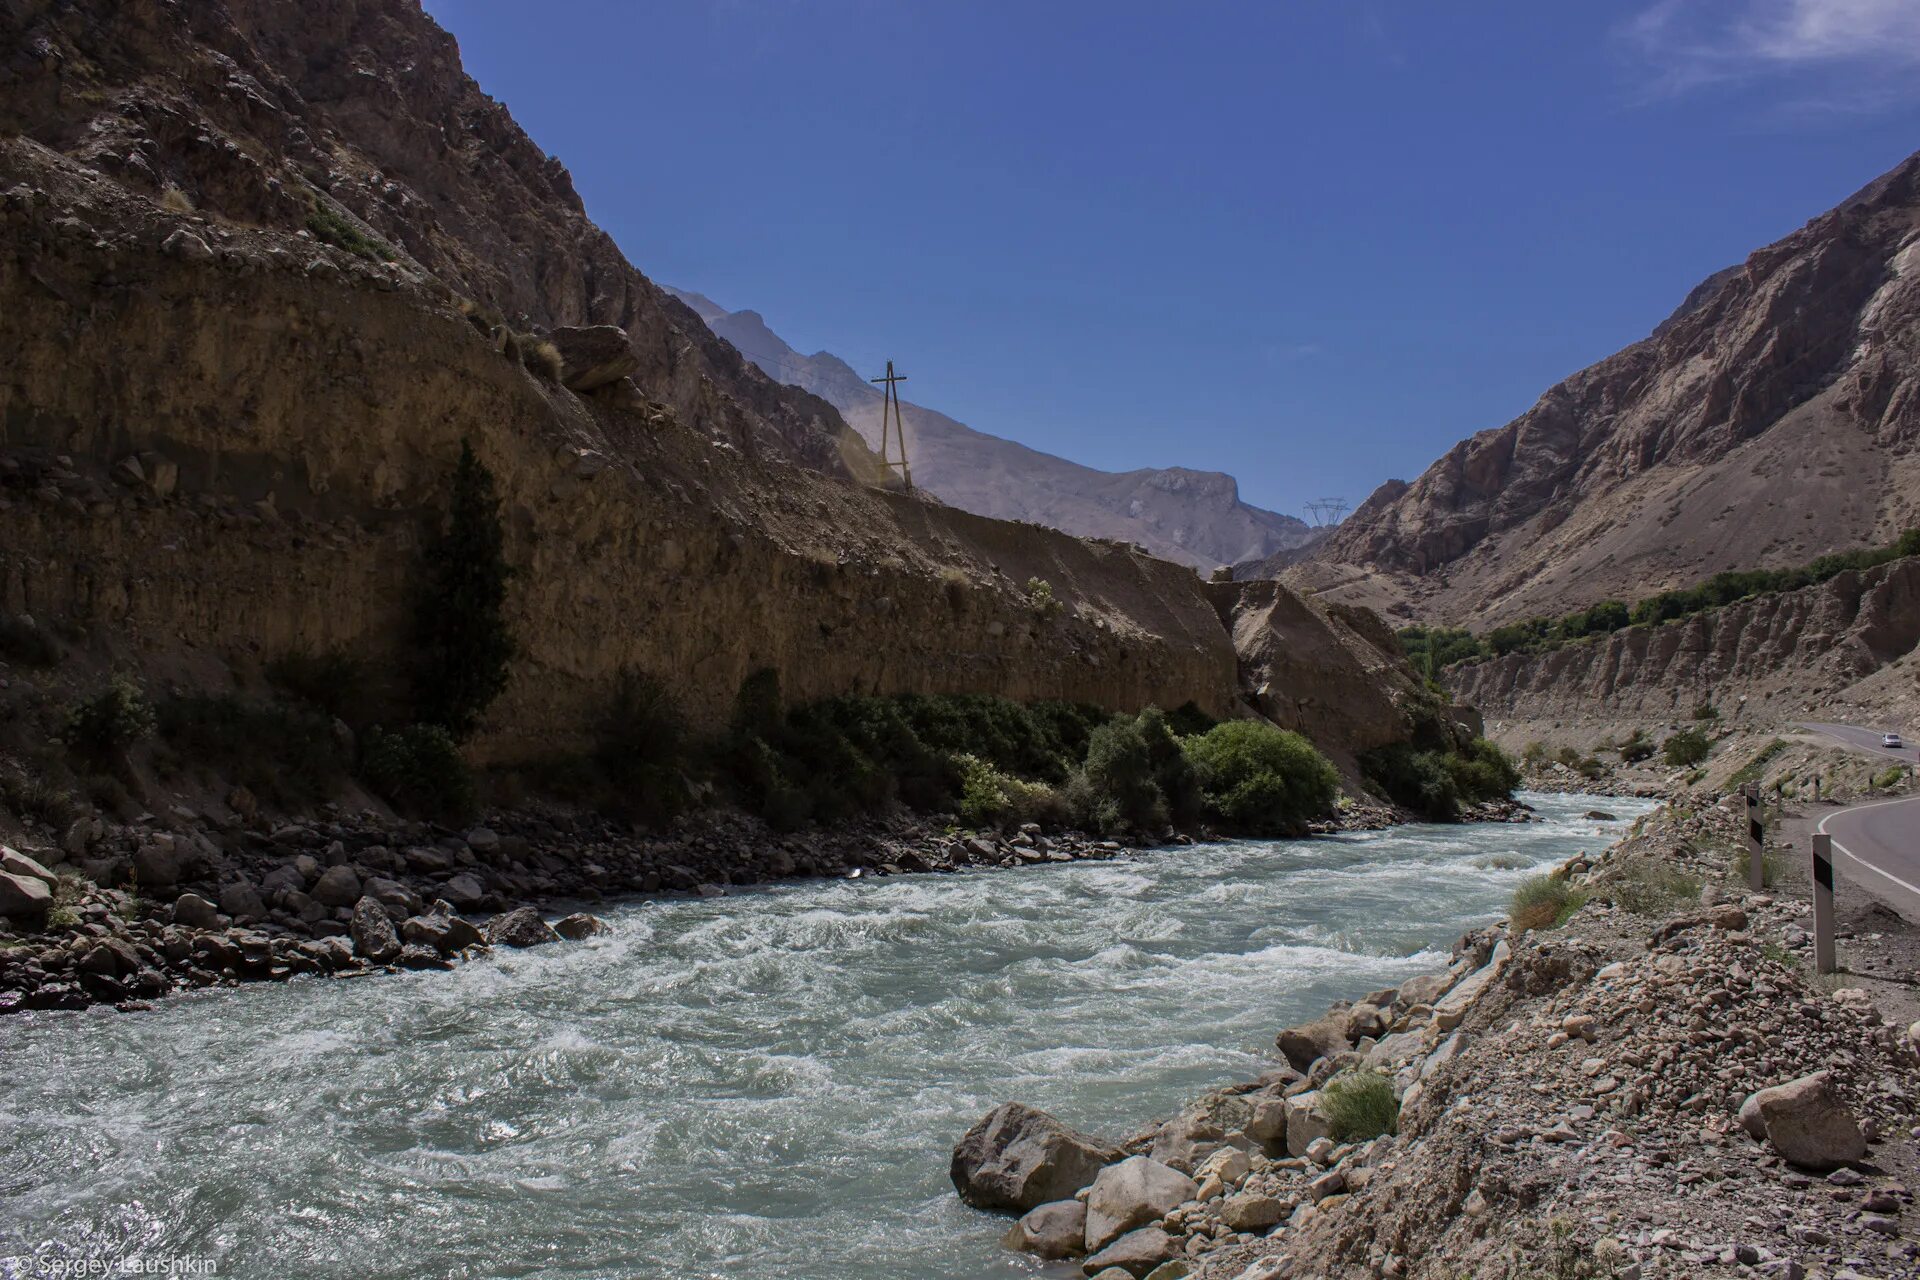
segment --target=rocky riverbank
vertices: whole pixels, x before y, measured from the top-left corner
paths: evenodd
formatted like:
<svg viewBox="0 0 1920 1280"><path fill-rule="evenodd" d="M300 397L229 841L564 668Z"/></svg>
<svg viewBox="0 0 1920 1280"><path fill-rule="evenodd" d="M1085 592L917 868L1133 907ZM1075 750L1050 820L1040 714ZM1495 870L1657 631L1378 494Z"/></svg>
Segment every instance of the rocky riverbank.
<svg viewBox="0 0 1920 1280"><path fill-rule="evenodd" d="M1018 867L1116 857L1138 843L1028 827L1006 833L959 831L907 816L785 835L737 812L709 811L683 818L658 835L636 835L594 815L511 811L464 829L335 812L317 821L275 822L253 814L243 799L220 823L187 809L122 826L91 817L75 820L58 847L8 850L0 876L0 914L11 931L0 931L0 1012L105 1004L129 1008L178 989L314 975L357 976L387 968L443 968L491 945L527 946L592 935L599 923L577 909L611 897L679 893L718 895L735 886L799 877L853 877ZM1354 806L1316 831L1379 829L1407 817L1385 808ZM1525 805L1506 801L1476 809L1474 821L1527 821Z"/></svg>
<svg viewBox="0 0 1920 1280"><path fill-rule="evenodd" d="M1268 1280L1347 1277L1607 1277L1636 1280L1657 1276L1884 1277L1920 1275L1920 1244L1910 1223L1919 1134L1920 1024L1898 1031L1875 1005L1881 999L1900 1021L1913 1017L1912 998L1811 975L1804 959L1805 902L1789 893L1747 894L1727 873L1738 820L1721 808L1659 811L1601 857L1564 866L1565 924L1523 932L1506 923L1463 937L1448 970L1363 996L1280 1034L1271 1071L1204 1096L1171 1120L1119 1142L1092 1138L1016 1103L989 1113L956 1147L951 1170L959 1194L977 1207L1022 1213L1006 1243L1045 1258L1073 1258L1096 1280Z"/></svg>

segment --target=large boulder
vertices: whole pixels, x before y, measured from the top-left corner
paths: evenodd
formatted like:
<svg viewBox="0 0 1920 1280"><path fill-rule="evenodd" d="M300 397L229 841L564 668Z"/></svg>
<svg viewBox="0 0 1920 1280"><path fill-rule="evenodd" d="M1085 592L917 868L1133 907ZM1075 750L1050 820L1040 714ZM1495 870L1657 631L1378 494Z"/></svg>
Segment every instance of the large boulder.
<svg viewBox="0 0 1920 1280"><path fill-rule="evenodd" d="M972 1127L953 1150L949 1175L961 1199L977 1208L1025 1212L1052 1201L1070 1199L1121 1153L1114 1147L1076 1131L1045 1112L1012 1101L994 1109Z"/></svg>
<svg viewBox="0 0 1920 1280"><path fill-rule="evenodd" d="M268 913L258 891L252 883L243 878L223 886L220 891L219 902L220 910L231 917L237 922L248 923L260 920Z"/></svg>
<svg viewBox="0 0 1920 1280"><path fill-rule="evenodd" d="M531 947L559 940L558 936L532 907L521 907L492 917L483 929L483 937L491 945L521 948Z"/></svg>
<svg viewBox="0 0 1920 1280"><path fill-rule="evenodd" d="M0 915L11 920L36 923L44 921L53 904L53 892L47 883L35 877L18 875L11 872L0 872Z"/></svg>
<svg viewBox="0 0 1920 1280"><path fill-rule="evenodd" d="M1066 1199L1042 1205L1028 1212L1007 1233L1002 1242L1010 1249L1031 1253L1044 1260L1053 1260L1077 1255L1083 1252L1087 1211L1085 1203L1075 1199Z"/></svg>
<svg viewBox="0 0 1920 1280"><path fill-rule="evenodd" d="M557 921L553 926L554 931L563 939L578 941L612 932L611 928L599 918L584 912L576 912Z"/></svg>
<svg viewBox="0 0 1920 1280"><path fill-rule="evenodd" d="M1453 974L1429 974L1414 977L1403 982L1398 990L1395 1002L1396 1007L1406 1008L1422 1004L1431 1006L1444 996L1453 984Z"/></svg>
<svg viewBox="0 0 1920 1280"><path fill-rule="evenodd" d="M1110 1268L1116 1268L1139 1280L1143 1280L1150 1272L1178 1254L1180 1247L1165 1231L1157 1227L1146 1227L1123 1235L1104 1249L1087 1258L1083 1265L1083 1273L1091 1278Z"/></svg>
<svg viewBox="0 0 1920 1280"><path fill-rule="evenodd" d="M370 897L362 897L355 906L349 929L355 952L372 963L385 964L395 960L403 950L401 940L385 908L376 900Z"/></svg>
<svg viewBox="0 0 1920 1280"><path fill-rule="evenodd" d="M1320 1138L1332 1138L1332 1121L1320 1107L1321 1097L1317 1090L1297 1094L1287 1099L1287 1118L1285 1126L1285 1143L1289 1157L1302 1157L1311 1143Z"/></svg>
<svg viewBox="0 0 1920 1280"><path fill-rule="evenodd" d="M1306 1073L1317 1059L1336 1055L1348 1051L1351 1047L1346 1034L1346 1011L1334 1011L1310 1022L1286 1029L1276 1037L1277 1047L1294 1069Z"/></svg>
<svg viewBox="0 0 1920 1280"><path fill-rule="evenodd" d="M360 878L351 866L344 865L330 867L322 873L308 892L310 896L327 907L337 908L354 906L363 896Z"/></svg>
<svg viewBox="0 0 1920 1280"><path fill-rule="evenodd" d="M553 329L548 336L561 355L563 366L561 381L568 388L577 392L590 391L614 382L637 371L640 363L624 329L610 324L581 327L564 326Z"/></svg>
<svg viewBox="0 0 1920 1280"><path fill-rule="evenodd" d="M1827 1073L1821 1072L1755 1092L1741 1105L1740 1120L1756 1137L1762 1132L1778 1153L1790 1163L1813 1169L1829 1169L1859 1161L1866 1156L1866 1141L1855 1115L1834 1096Z"/></svg>
<svg viewBox="0 0 1920 1280"><path fill-rule="evenodd" d="M210 929L219 927L219 913L214 904L199 894L189 892L179 896L172 908L172 922L177 925L200 929Z"/></svg>
<svg viewBox="0 0 1920 1280"><path fill-rule="evenodd" d="M172 888L179 882L182 871L182 859L171 837L150 837L137 847L132 856L132 872L141 890Z"/></svg>
<svg viewBox="0 0 1920 1280"><path fill-rule="evenodd" d="M37 860L8 846L0 845L0 872L40 880L51 888L57 884L57 876Z"/></svg>
<svg viewBox="0 0 1920 1280"><path fill-rule="evenodd" d="M1146 1156L1136 1155L1099 1171L1087 1200L1086 1246L1089 1252L1097 1252L1128 1232L1158 1221L1179 1204L1196 1197L1199 1186L1193 1179L1163 1163Z"/></svg>
<svg viewBox="0 0 1920 1280"><path fill-rule="evenodd" d="M480 880L472 874L464 872L453 876L441 886L441 893L456 908L463 911L472 910L479 906L486 896L486 889Z"/></svg>

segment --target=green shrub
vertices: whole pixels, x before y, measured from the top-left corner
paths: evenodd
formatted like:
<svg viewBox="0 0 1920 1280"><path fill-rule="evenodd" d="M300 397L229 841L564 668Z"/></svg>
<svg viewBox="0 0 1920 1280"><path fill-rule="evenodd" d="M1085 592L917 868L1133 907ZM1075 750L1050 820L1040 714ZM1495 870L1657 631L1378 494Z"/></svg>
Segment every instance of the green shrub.
<svg viewBox="0 0 1920 1280"><path fill-rule="evenodd" d="M1434 821L1452 821L1458 817L1461 807L1458 784L1446 766L1443 753L1435 751L1416 751L1409 743L1395 743L1361 752L1358 758L1363 773L1392 803Z"/></svg>
<svg viewBox="0 0 1920 1280"><path fill-rule="evenodd" d="M1148 706L1134 721L1146 745L1154 780L1160 792L1169 821L1176 827L1188 827L1199 821L1206 812L1206 799L1197 770L1173 725L1171 718L1157 708Z"/></svg>
<svg viewBox="0 0 1920 1280"><path fill-rule="evenodd" d="M1651 758L1655 753L1656 749L1654 745L1645 735L1643 730L1636 728L1630 737L1617 748L1617 753L1624 764L1638 763Z"/></svg>
<svg viewBox="0 0 1920 1280"><path fill-rule="evenodd" d="M1606 894L1618 906L1640 915L1659 916L1697 901L1702 889L1698 880L1673 867L1661 865L1645 859L1635 859L1609 868L1597 879L1595 887Z"/></svg>
<svg viewBox="0 0 1920 1280"><path fill-rule="evenodd" d="M71 708L66 718L65 735L69 746L82 754L99 758L123 751L150 734L156 724L153 709L138 687L126 676L117 676L105 689Z"/></svg>
<svg viewBox="0 0 1920 1280"><path fill-rule="evenodd" d="M289 652L269 662L264 670L269 682L290 698L303 702L350 725L358 726L368 723L372 707L371 689L375 676L365 663L338 650L317 653L299 651Z"/></svg>
<svg viewBox="0 0 1920 1280"><path fill-rule="evenodd" d="M328 714L305 707L244 699L228 695L195 695L168 699L157 711L160 737L186 761L211 768L272 803L290 808L329 798L346 779L351 763Z"/></svg>
<svg viewBox="0 0 1920 1280"><path fill-rule="evenodd" d="M687 775L691 765L691 738L678 706L663 683L646 673L626 668L619 673L611 700L596 732L593 760L597 773L605 784L602 804L647 823L662 823L684 810L688 797Z"/></svg>
<svg viewBox="0 0 1920 1280"><path fill-rule="evenodd" d="M1026 585L1027 604L1040 619L1049 620L1059 615L1064 610L1064 605L1055 595L1050 583L1037 577L1030 577Z"/></svg>
<svg viewBox="0 0 1920 1280"><path fill-rule="evenodd" d="M1205 733L1218 723L1216 719L1199 708L1191 699L1168 714L1168 726L1175 735L1182 738Z"/></svg>
<svg viewBox="0 0 1920 1280"><path fill-rule="evenodd" d="M1523 750L1522 758L1526 766L1531 769L1538 769L1549 760L1548 751L1544 743L1535 740L1529 742Z"/></svg>
<svg viewBox="0 0 1920 1280"><path fill-rule="evenodd" d="M1893 765L1875 775L1871 781L1872 788L1879 790L1890 790L1899 785L1907 777L1907 766L1901 765Z"/></svg>
<svg viewBox="0 0 1920 1280"><path fill-rule="evenodd" d="M0 656L23 665L38 667L49 667L58 663L62 655L61 649L53 637L27 617L0 614Z"/></svg>
<svg viewBox="0 0 1920 1280"><path fill-rule="evenodd" d="M364 232L355 224L327 205L316 200L306 219L306 227L317 239L372 262L393 261L396 256L391 247L379 239Z"/></svg>
<svg viewBox="0 0 1920 1280"><path fill-rule="evenodd" d="M1337 798L1340 778L1331 763L1304 737L1258 720L1227 721L1185 744L1208 809L1224 830L1245 835L1279 835L1299 833L1312 821L1332 815Z"/></svg>
<svg viewBox="0 0 1920 1280"><path fill-rule="evenodd" d="M1493 742L1482 737L1471 740L1463 750L1445 756L1444 764L1461 798L1469 803L1481 803L1510 798L1523 779L1509 756Z"/></svg>
<svg viewBox="0 0 1920 1280"><path fill-rule="evenodd" d="M1675 733L1666 739L1662 747L1665 760L1668 765L1679 767L1691 767L1706 759L1711 749L1711 744L1703 730L1691 727Z"/></svg>
<svg viewBox="0 0 1920 1280"><path fill-rule="evenodd" d="M389 732L375 727L368 735L361 759L361 772L372 787L399 808L454 819L469 817L477 807L474 779L452 735L440 724L417 724Z"/></svg>
<svg viewBox="0 0 1920 1280"><path fill-rule="evenodd" d="M1771 888L1778 886L1789 873L1790 869L1786 860L1777 850L1764 850L1761 867L1763 887ZM1751 854L1743 841L1728 860L1728 878L1739 885L1747 885L1751 866Z"/></svg>
<svg viewBox="0 0 1920 1280"><path fill-rule="evenodd" d="M1330 1122L1333 1140L1338 1143L1362 1142L1398 1132L1399 1106L1390 1076L1369 1068L1358 1068L1335 1076L1320 1090L1320 1105Z"/></svg>
<svg viewBox="0 0 1920 1280"><path fill-rule="evenodd" d="M1516 888L1511 898L1509 914L1512 927L1521 932L1553 928L1565 923L1588 900L1585 893L1572 887L1563 880L1540 874L1524 880Z"/></svg>
<svg viewBox="0 0 1920 1280"><path fill-rule="evenodd" d="M1555 760L1571 769L1575 769L1580 765L1582 757L1576 749L1570 746L1563 746L1555 753Z"/></svg>
<svg viewBox="0 0 1920 1280"><path fill-rule="evenodd" d="M1490 655L1490 647L1466 630L1412 625L1395 632L1402 649L1415 669L1431 677L1453 663L1483 658Z"/></svg>
<svg viewBox="0 0 1920 1280"><path fill-rule="evenodd" d="M1716 707L1710 702L1702 702L1695 707L1692 713L1692 718L1697 721L1704 721L1717 720L1719 715Z"/></svg>
<svg viewBox="0 0 1920 1280"><path fill-rule="evenodd" d="M0 800L18 819L38 821L56 829L63 828L82 813L83 807L71 789L39 773L8 767L0 767Z"/></svg>
<svg viewBox="0 0 1920 1280"><path fill-rule="evenodd" d="M1086 759L1079 774L1084 790L1075 792L1083 799L1090 795L1095 805L1086 812L1088 823L1104 831L1127 829L1156 833L1168 827L1169 815L1166 800L1155 778L1154 760L1137 721L1117 718L1097 728L1089 741Z"/></svg>
<svg viewBox="0 0 1920 1280"><path fill-rule="evenodd" d="M1776 737L1763 747L1744 765L1728 778L1728 789L1736 791L1751 783L1758 782L1762 777L1768 764L1788 748L1789 743Z"/></svg>
<svg viewBox="0 0 1920 1280"><path fill-rule="evenodd" d="M421 590L415 604L415 699L420 722L442 725L457 742L471 735L485 710L506 687L509 663L516 650L503 615L510 569L504 555L504 539L492 475L464 441L453 480L447 523L426 546Z"/></svg>
<svg viewBox="0 0 1920 1280"><path fill-rule="evenodd" d="M1046 784L1030 782L1007 775L974 756L962 755L956 759L964 774L958 810L962 822L975 827L1009 827L1031 822L1046 826L1063 824L1070 816L1066 803L1054 789Z"/></svg>

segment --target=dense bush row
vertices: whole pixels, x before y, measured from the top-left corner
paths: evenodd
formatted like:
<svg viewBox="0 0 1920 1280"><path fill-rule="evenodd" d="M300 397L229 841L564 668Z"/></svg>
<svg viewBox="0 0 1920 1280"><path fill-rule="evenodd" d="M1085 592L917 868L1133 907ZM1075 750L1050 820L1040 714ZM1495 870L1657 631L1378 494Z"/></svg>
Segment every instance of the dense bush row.
<svg viewBox="0 0 1920 1280"><path fill-rule="evenodd" d="M1556 618L1536 617L1499 627L1480 637L1458 628L1406 627L1397 632L1404 649L1416 667L1430 675L1453 663L1521 652L1548 652L1588 638L1639 625L1655 625L1726 606L1759 595L1790 591L1822 583L1844 572L1875 567L1903 557L1920 554L1920 529L1910 529L1890 546L1826 555L1796 569L1735 571L1718 574L1698 586L1659 593L1630 605L1618 600L1603 601L1590 608Z"/></svg>
<svg viewBox="0 0 1920 1280"><path fill-rule="evenodd" d="M1135 716L1116 716L1089 706L1049 702L1026 705L986 695L845 697L782 709L772 673L759 673L743 685L728 738L719 753L724 777L741 801L779 827L849 817L894 799L924 812L954 812L973 826L1070 825L1105 834L1149 833L1208 823L1226 832L1254 835L1289 835L1334 812L1338 773L1304 738L1255 721L1213 724L1190 705L1171 715L1151 708Z"/></svg>

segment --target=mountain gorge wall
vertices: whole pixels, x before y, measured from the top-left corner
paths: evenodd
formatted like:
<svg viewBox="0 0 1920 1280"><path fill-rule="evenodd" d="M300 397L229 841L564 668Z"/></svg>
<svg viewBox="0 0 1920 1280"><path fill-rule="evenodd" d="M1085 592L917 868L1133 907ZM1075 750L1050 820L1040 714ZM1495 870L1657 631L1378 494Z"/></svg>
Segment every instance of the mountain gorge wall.
<svg viewBox="0 0 1920 1280"><path fill-rule="evenodd" d="M13 354L0 389L0 443L9 458L0 527L0 577L8 610L90 625L116 637L128 659L162 668L195 650L245 665L297 650L344 649L392 665L404 645L406 584L422 531L440 508L459 443L468 438L497 476L514 575L508 610L522 653L480 749L492 757L550 750L579 741L623 668L665 676L698 720L723 717L743 676L770 665L794 699L850 692L967 691L1080 700L1118 708L1194 701L1218 714L1236 705L1236 655L1211 599L1189 570L1117 547L989 520L755 458L682 422L672 410L579 396L528 371L426 288L401 288L353 256L277 235L165 214L28 142L0 145L11 188L0 255L0 342ZM1066 613L1042 617L1025 594L1030 576L1048 580ZM162 483L117 484L111 470L139 454ZM184 229L208 250L187 258L160 248Z"/></svg>
<svg viewBox="0 0 1920 1280"><path fill-rule="evenodd" d="M852 693L977 693L1086 702L1122 711L1192 702L1219 716L1280 694L1294 723L1336 756L1407 733L1411 671L1329 612L1284 610L1322 675L1372 672L1386 692L1357 711L1242 685L1232 600L1183 567L1115 541L1085 540L868 485L873 460L827 401L769 379L634 268L586 217L568 179L460 69L455 43L409 0L349 0L317 10L276 0L190 5L151 0L13 0L0 6L0 351L0 608L64 631L97 661L179 689L255 686L262 668L281 656L342 651L391 681L407 664L413 577L465 441L496 476L511 577L505 609L518 647L509 684L473 746L479 760L536 758L586 746L625 673L659 677L696 724L718 725L748 674L772 667L791 702ZM581 393L528 357L535 334L586 322L624 326L632 376Z"/></svg>
<svg viewBox="0 0 1920 1280"><path fill-rule="evenodd" d="M1655 627L1636 626L1544 654L1519 653L1449 667L1443 677L1454 697L1478 707L1489 719L1685 719L1703 702L1747 720L1794 720L1820 708L1865 707L1896 717L1920 704L1920 558L1908 558L1865 571L1847 572L1817 586L1756 598Z"/></svg>
<svg viewBox="0 0 1920 1280"><path fill-rule="evenodd" d="M646 394L741 448L832 473L869 473L865 448L825 401L769 379L630 263L612 240L588 218L564 164L538 147L461 68L457 43L411 0L340 0L317 6L282 0L176 4L158 0L9 0L0 6L0 136L17 135L40 143L133 192L206 211L231 224L311 237L322 223L365 238L391 257L390 278L424 280L502 316L518 330L611 323L625 329L639 364L633 376Z"/></svg>
<svg viewBox="0 0 1920 1280"><path fill-rule="evenodd" d="M1889 542L1920 516L1920 157L1915 155L1807 226L1705 282L1652 335L1558 384L1513 422L1463 440L1411 484L1384 485L1305 562L1285 571L1289 581L1324 598L1370 604L1422 622L1493 624L1691 584L1723 570L1801 565L1821 554Z"/></svg>

